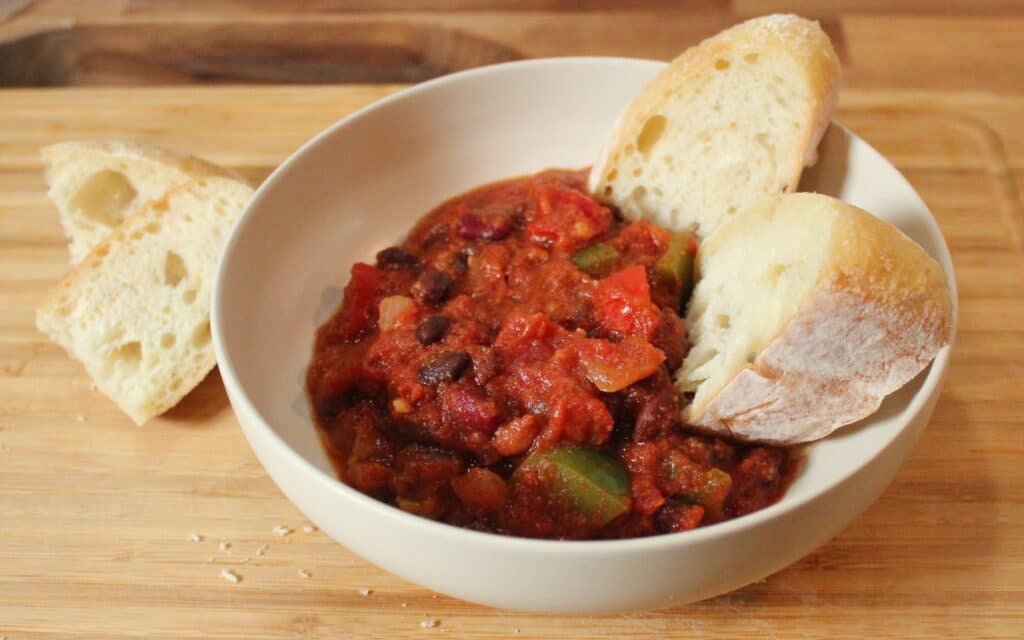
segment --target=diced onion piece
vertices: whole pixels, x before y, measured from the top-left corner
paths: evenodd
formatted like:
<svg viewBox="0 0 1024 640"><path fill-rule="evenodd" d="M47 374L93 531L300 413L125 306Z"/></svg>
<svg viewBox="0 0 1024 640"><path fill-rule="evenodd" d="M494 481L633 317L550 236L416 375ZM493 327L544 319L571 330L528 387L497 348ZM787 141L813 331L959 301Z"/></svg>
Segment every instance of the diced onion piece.
<svg viewBox="0 0 1024 640"><path fill-rule="evenodd" d="M614 392L619 391L655 373L665 359L664 353L641 338L634 336L628 336L618 343L595 339L585 341L579 348L581 364L586 378L603 392Z"/></svg>
<svg viewBox="0 0 1024 640"><path fill-rule="evenodd" d="M404 325L410 324L416 309L415 302L410 298L406 296L389 296L382 299L379 304L379 325L381 332L389 331Z"/></svg>

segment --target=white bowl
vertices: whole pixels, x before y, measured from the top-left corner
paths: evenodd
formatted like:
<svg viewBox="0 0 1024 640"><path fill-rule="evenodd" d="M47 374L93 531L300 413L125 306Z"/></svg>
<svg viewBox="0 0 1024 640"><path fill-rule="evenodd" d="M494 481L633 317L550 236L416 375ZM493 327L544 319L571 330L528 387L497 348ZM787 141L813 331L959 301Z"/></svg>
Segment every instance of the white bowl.
<svg viewBox="0 0 1024 640"><path fill-rule="evenodd" d="M572 542L528 540L469 531L410 515L339 483L322 449L310 418L303 382L316 327L335 311L352 263L400 240L417 218L446 198L489 181L556 167L580 167L591 163L614 120L662 63L610 58L563 58L514 63L472 70L418 85L346 117L301 148L264 183L230 235L219 268L213 302L213 336L221 372L233 409L256 455L281 489L309 519L347 548L385 569L418 584L458 598L502 608L561 613L598 613L687 603L732 590L774 573L822 545L859 515L884 490L930 418L949 362L950 348L943 349L929 369L885 402L878 414L806 449L806 462L784 498L774 506L738 519L688 532L632 540ZM954 283L951 259L937 224L918 195L894 167L863 141L834 124L823 146L818 168L807 175L803 187L836 195L894 223L936 257Z"/></svg>

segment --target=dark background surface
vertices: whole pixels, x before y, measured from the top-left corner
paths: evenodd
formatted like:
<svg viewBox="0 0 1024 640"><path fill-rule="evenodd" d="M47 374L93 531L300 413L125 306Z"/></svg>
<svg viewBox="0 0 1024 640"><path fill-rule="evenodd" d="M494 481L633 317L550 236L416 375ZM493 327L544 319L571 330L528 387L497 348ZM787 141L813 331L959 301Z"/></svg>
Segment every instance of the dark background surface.
<svg viewBox="0 0 1024 640"><path fill-rule="evenodd" d="M141 85L240 83L376 83L415 82L454 71L507 60L560 55L612 55L667 59L699 40L747 17L786 10L819 20L835 42L845 66L847 87L1020 91L1024 86L1024 2L1013 0L721 0L616 2L612 0L439 0L405 1L313 0L305 3L274 0L0 0L0 86Z"/></svg>

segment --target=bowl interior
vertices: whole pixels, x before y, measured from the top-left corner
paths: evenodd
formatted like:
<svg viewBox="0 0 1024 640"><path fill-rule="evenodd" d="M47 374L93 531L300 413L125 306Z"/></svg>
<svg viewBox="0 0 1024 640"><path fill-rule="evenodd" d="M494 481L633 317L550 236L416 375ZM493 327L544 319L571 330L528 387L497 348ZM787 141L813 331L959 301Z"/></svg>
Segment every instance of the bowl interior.
<svg viewBox="0 0 1024 640"><path fill-rule="evenodd" d="M400 240L418 218L441 201L486 182L555 167L575 168L591 164L617 116L663 64L649 61L593 58L569 58L517 63L475 70L427 83L380 102L332 127L302 148L266 181L234 230L222 258L214 303L214 334L223 375L234 380L245 399L286 445L333 479L334 475L313 428L303 384L316 328L332 314L340 302L351 265ZM895 224L940 261L953 283L952 267L942 235L925 205L902 176L869 145L834 123L821 146L819 164L805 174L801 188L835 195ZM876 456L908 422L913 398L937 384L949 355L947 347L931 368L886 401L879 413L807 448L806 463L783 501L771 510L824 491Z"/></svg>

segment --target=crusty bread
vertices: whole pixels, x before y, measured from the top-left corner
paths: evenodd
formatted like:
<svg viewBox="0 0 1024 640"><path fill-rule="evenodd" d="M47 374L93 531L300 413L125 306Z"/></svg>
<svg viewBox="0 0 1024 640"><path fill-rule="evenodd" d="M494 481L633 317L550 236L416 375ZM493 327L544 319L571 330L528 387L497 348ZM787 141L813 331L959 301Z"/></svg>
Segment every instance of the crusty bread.
<svg viewBox="0 0 1024 640"><path fill-rule="evenodd" d="M885 397L919 373L951 338L951 299L943 270L924 250L890 224L829 196L800 193L766 197L725 224L701 245L697 263L699 280L688 307L686 321L692 348L676 377L678 388L695 396L684 412L685 422L702 429L746 440L786 444L812 441L874 412Z"/></svg>
<svg viewBox="0 0 1024 640"><path fill-rule="evenodd" d="M828 124L838 93L840 65L830 40L817 23L791 15L773 15L743 22L685 51L649 83L621 117L591 171L589 187L595 197L619 208L630 219L646 218L674 230L694 229L701 238L763 196L796 190L803 167L816 162L816 148Z"/></svg>
<svg viewBox="0 0 1024 640"><path fill-rule="evenodd" d="M138 425L170 408L202 380L215 364L209 327L210 301L214 273L226 235L252 195L251 187L232 178L210 177L184 184L152 202L123 223L59 283L37 311L37 327L82 362L100 390L113 399Z"/></svg>
<svg viewBox="0 0 1024 640"><path fill-rule="evenodd" d="M71 263L77 264L116 227L146 204L190 180L213 176L235 176L232 172L192 156L157 147L122 141L111 140L98 142L68 142L51 145L41 150L49 190L48 195L58 208L61 223L68 238Z"/></svg>

